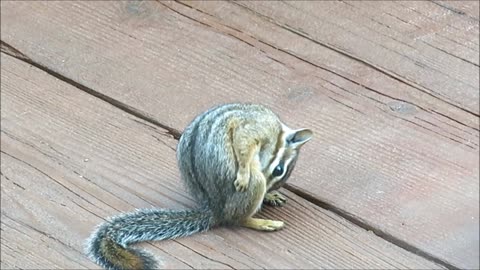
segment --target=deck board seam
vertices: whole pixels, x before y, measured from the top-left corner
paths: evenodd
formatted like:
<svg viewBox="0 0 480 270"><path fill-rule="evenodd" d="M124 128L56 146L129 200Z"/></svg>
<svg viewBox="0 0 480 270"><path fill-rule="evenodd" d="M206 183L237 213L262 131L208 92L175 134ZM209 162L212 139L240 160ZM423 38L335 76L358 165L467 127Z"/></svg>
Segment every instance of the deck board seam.
<svg viewBox="0 0 480 270"><path fill-rule="evenodd" d="M190 247L189 246L182 243L178 240L174 239L173 241L178 244L184 247L185 248L190 250L196 254L212 262L215 262L225 266L227 266L231 269L235 269L236 268L228 264L215 259L209 257L201 253Z"/></svg>
<svg viewBox="0 0 480 270"><path fill-rule="evenodd" d="M34 61L8 44L1 40L1 52L11 56L15 58L25 62L47 73L52 76L81 90L106 102L118 108L127 113L135 116L141 119L151 123L163 129L167 130L168 134L174 138L178 140L180 138L181 132L176 129L167 126L159 122L153 118L147 115L148 114L119 101L114 99L99 92L59 73L41 64Z"/></svg>
<svg viewBox="0 0 480 270"><path fill-rule="evenodd" d="M303 32L296 29L288 25L282 24L267 16L240 4L236 2L231 2L234 4L245 9L262 18L264 18L277 26L321 46L336 52L351 59L359 62L389 77L395 80L405 84L409 86L435 98L459 109L475 116L480 117L480 115L467 109L461 107L447 100L445 100L431 93L431 92L435 93L435 91L419 85L391 71L386 70L376 65L365 60L359 58L354 55L334 46L317 40L309 36ZM297 58L302 60L301 56ZM180 3L186 6L184 3Z"/></svg>
<svg viewBox="0 0 480 270"><path fill-rule="evenodd" d="M449 269L461 269L458 267L453 265L448 262L437 257L427 252L420 249L415 246L384 231L369 224L360 217L347 212L340 208L318 198L316 198L305 192L287 183L284 187L286 189L300 197L324 209L336 214L361 228L373 233L384 240L412 253L422 257L433 262L443 266Z"/></svg>
<svg viewBox="0 0 480 270"><path fill-rule="evenodd" d="M268 43L256 38L249 35L249 37L265 45L275 49L296 58L317 68L324 70L342 78L361 87L365 89L373 92L377 94L391 99L397 101L406 103L416 107L426 112L431 113L432 111L421 106L417 104L385 94L379 91L358 82L329 69L302 58L297 55ZM446 138L460 144L464 146L472 149L476 149L476 148L465 143L447 136L421 125L414 122L401 117L396 117L406 121L409 123ZM206 26L212 29L212 26L199 21L186 15L179 12L163 4L161 4L176 13L187 18ZM229 33L224 33L250 46L255 47L254 45L240 38ZM360 113L364 114L364 113L333 98L329 97L332 100ZM465 124L460 121L454 119L451 117L447 117L450 119L466 127L476 130L479 130L476 128ZM181 4L198 11L211 16L210 14L189 6L183 3L179 2ZM238 32L244 34L242 31L226 25L221 25ZM439 99L439 98L427 92L421 91L433 97ZM448 101L444 101L450 105L456 107L454 104L448 103ZM261 51L265 53L265 51L257 47ZM268 57L272 60L274 58Z"/></svg>
<svg viewBox="0 0 480 270"><path fill-rule="evenodd" d="M19 224L23 226L52 240L73 251L83 256L84 256L83 252L68 244L55 237L54 236L36 228L19 220L13 218L9 216L4 213L2 213L3 216L13 221L14 222ZM18 231L18 228L15 228L3 222L2 222L4 225L12 229L14 229Z"/></svg>
<svg viewBox="0 0 480 270"><path fill-rule="evenodd" d="M370 63L331 45L325 44L310 37L306 34L287 25L283 25L262 14L257 14L258 12L250 10L258 16L262 16L281 28L326 48L334 51L351 59L359 62L391 78L417 90L438 100L476 117L480 117L480 114L477 114L440 97L434 95L435 91L419 85L404 78L392 71L387 71L382 68ZM305 63L340 77L365 89L373 92L379 95L387 97L394 100L410 104L430 113L430 111L421 106L408 101L397 98L384 94L379 91L347 77L327 68L305 59L300 56L250 35L240 30L227 25L221 24L223 26L237 32L247 36L263 44L276 50L291 56ZM219 29L181 13L164 4L159 3L176 13L180 15L210 28L213 28L220 31ZM240 41L250 46L256 47L256 48L265 53L263 50L240 38L228 33L223 33ZM212 17L216 17L208 13L190 6L182 2L176 1L177 3ZM478 128L462 123L458 120L454 121L472 129L478 130ZM234 4L246 9L251 10L247 7L245 7L237 3Z"/></svg>

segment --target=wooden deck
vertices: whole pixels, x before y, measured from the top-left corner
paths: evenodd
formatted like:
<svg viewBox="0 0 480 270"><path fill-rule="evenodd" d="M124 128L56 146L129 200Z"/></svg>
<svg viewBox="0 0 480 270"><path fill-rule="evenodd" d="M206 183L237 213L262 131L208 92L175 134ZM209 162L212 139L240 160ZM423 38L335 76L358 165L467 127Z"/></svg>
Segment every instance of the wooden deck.
<svg viewBox="0 0 480 270"><path fill-rule="evenodd" d="M266 207L260 215L286 221L287 227L276 233L263 233L241 228L222 228L181 239L141 244L155 254L165 269L289 269L348 268L479 269L479 1L388 1L246 2L150 1L145 2L89 1L1 1L1 269L74 269L99 268L83 254L83 243L95 226L111 215L144 207L186 208L195 204L182 186L175 160L175 147L182 130L195 115L216 104L235 101L257 102L269 105L290 126L312 128L316 136L304 148L296 169L283 192L288 198L287 206L280 208Z"/></svg>

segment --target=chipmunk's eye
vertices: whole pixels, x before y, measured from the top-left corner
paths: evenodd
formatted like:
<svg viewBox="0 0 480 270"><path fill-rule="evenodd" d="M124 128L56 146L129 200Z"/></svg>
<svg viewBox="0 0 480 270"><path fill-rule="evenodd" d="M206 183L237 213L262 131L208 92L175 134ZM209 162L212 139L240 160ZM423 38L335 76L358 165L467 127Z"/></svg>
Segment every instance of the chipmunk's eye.
<svg viewBox="0 0 480 270"><path fill-rule="evenodd" d="M272 174L273 177L277 177L283 174L284 168L283 169L283 164L280 164L276 166L273 171Z"/></svg>

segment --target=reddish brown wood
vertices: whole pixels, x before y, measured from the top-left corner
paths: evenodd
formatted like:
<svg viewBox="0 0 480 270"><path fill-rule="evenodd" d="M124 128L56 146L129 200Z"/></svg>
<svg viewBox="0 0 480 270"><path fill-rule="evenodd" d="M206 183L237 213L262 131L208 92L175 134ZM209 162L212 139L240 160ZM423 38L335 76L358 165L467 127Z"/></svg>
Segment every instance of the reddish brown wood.
<svg viewBox="0 0 480 270"><path fill-rule="evenodd" d="M365 63L391 77L419 88L441 100L469 111L478 116L479 112L479 49L479 21L457 9L450 8L449 4L429 1L381 2L336 1L324 2L311 2L303 1L272 4L265 2L252 1L239 4L249 12L272 22L279 27L288 29L317 43L335 50L342 54ZM478 1L463 2L463 9L479 10ZM262 35L281 48L289 48L284 44ZM294 47L290 50L299 55L309 55ZM322 63L314 58L306 57L316 63ZM206 9L207 13L212 9Z"/></svg>
<svg viewBox="0 0 480 270"><path fill-rule="evenodd" d="M276 4L243 2L249 9L227 2L190 2L186 4L165 2L119 3L24 3L2 2L2 35L2 40L21 51L27 58L115 101L117 105L132 109L148 118L179 131L198 113L218 102L239 101L261 102L270 106L294 127L312 127L317 137L306 147L291 184L293 188L316 200L328 203L356 219L414 247L457 267L478 267L478 156L479 152L478 87L478 66L473 68L456 58L422 45L412 57L425 65L423 70L398 60L384 48L376 55L375 45L400 49L421 44L416 38L422 30L408 24L395 23L394 17L380 16L380 23L388 25L381 34L369 32L379 24L367 19L388 9L397 11L408 20L415 20L413 8L421 13L416 19L425 17L429 7L440 15L442 7L426 2L390 2L361 6L357 3L326 3L332 9L305 11L308 7L296 2L292 8L287 8L285 2ZM461 30L441 32L446 38L463 42L457 47L437 37L427 42L445 45L444 50L475 62L479 50L474 45L479 23L468 29L468 19L448 13L444 19L426 19L424 32L457 26ZM436 68L445 73L451 68L453 78L431 71L428 65L433 60L441 62ZM349 23L334 31L320 23L326 21L339 25L342 18ZM359 35L365 38L375 38L371 48L357 39ZM397 65L394 70L387 69L392 63ZM31 8L39 11L32 15Z"/></svg>
<svg viewBox="0 0 480 270"><path fill-rule="evenodd" d="M2 53L1 155L2 235L2 268L63 268L96 268L83 254L83 243L95 226L111 215L143 207L159 207L178 208L193 207L194 203L182 187L175 163L175 141L166 131L122 111L36 68ZM312 204L288 191L284 191L290 200L286 208L266 208L262 216L283 220L289 225L286 229L275 233L262 233L240 228L222 228L187 238L142 245L157 255L165 269L198 269L310 268L430 268L439 266L394 245L326 210Z"/></svg>

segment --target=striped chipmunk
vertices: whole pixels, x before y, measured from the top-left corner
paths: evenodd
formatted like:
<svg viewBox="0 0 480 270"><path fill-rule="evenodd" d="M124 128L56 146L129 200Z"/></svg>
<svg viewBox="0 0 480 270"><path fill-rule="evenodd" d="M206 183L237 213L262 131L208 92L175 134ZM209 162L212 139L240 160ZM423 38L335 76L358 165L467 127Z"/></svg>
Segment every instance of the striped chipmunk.
<svg viewBox="0 0 480 270"><path fill-rule="evenodd" d="M285 224L281 221L261 219L252 217L261 207L263 203L275 206L282 206L287 201L277 190L286 182L293 170L301 147L312 138L312 131L308 129L290 129L269 109L261 105L253 104L225 104L213 108L197 116L184 130L177 147L177 160L181 176L189 192L198 203L198 208L190 210L143 209L114 216L96 228L87 242L86 251L91 259L106 269L152 269L158 267L152 255L142 250L131 247L133 243L177 238L205 231L215 226L241 226L262 231L273 231L281 229Z"/></svg>

